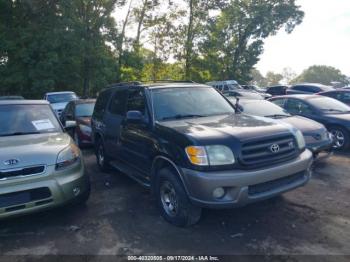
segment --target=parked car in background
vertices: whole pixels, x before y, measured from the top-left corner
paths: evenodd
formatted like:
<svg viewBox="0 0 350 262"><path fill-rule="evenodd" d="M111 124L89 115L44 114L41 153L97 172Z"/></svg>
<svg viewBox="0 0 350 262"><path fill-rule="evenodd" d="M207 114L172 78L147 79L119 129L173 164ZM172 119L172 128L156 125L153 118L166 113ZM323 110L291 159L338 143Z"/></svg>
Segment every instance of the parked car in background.
<svg viewBox="0 0 350 262"><path fill-rule="evenodd" d="M70 91L66 92L56 92L46 93L44 97L44 100L48 100L51 105L55 113L59 118L62 112L65 108L68 103L69 102L73 100L77 100L78 98L76 94L73 92Z"/></svg>
<svg viewBox="0 0 350 262"><path fill-rule="evenodd" d="M242 88L245 90L253 92L257 92L258 93L266 99L270 98L273 96L270 94L266 93L266 90L254 85L242 85Z"/></svg>
<svg viewBox="0 0 350 262"><path fill-rule="evenodd" d="M324 92L319 93L319 95L321 95L333 98L342 102L350 106L350 90L348 89L337 89L335 90Z"/></svg>
<svg viewBox="0 0 350 262"><path fill-rule="evenodd" d="M303 83L305 84L300 84L294 85L290 87L286 90L286 94L290 95L295 94L314 94L322 92L330 91L335 90L333 87L315 83L316 84L310 83Z"/></svg>
<svg viewBox="0 0 350 262"><path fill-rule="evenodd" d="M0 101L0 119L4 124L0 125L0 218L29 213L69 203L79 203L87 201L90 191L89 176L85 175L81 152L69 135L65 133L61 125L52 110L48 102L44 101L11 101Z"/></svg>
<svg viewBox="0 0 350 262"><path fill-rule="evenodd" d="M327 130L324 125L310 119L299 116L294 116L290 114L284 109L273 103L268 101L254 100L246 100L244 99L239 101L239 110L243 113L263 117L271 118L277 120L282 121L295 127L300 130L303 134L304 138L306 142L306 147L313 152L314 157L317 157L321 152L329 155L333 145L333 141L332 136ZM235 102L233 98L231 102Z"/></svg>
<svg viewBox="0 0 350 262"><path fill-rule="evenodd" d="M293 115L299 115L316 121L323 124L333 136L334 142L334 147L337 149L347 149L350 145L350 107L343 103L335 99L318 95L288 95L290 96L275 97L270 99L270 101L280 106Z"/></svg>
<svg viewBox="0 0 350 262"><path fill-rule="evenodd" d="M275 96L286 95L286 91L289 86L281 85L277 85L279 86L271 86L266 88L266 93L271 94L269 95Z"/></svg>
<svg viewBox="0 0 350 262"><path fill-rule="evenodd" d="M260 94L256 92L246 91L242 89L240 89L238 90L230 91L230 92L223 94L228 97L233 97L241 99L248 99L259 100L263 100L266 98Z"/></svg>
<svg viewBox="0 0 350 262"><path fill-rule="evenodd" d="M216 81L205 83L208 85L213 87L222 93L227 93L231 91L241 90L243 89L242 86L239 85L237 81L233 80L229 80L225 81Z"/></svg>
<svg viewBox="0 0 350 262"><path fill-rule="evenodd" d="M196 223L200 218L202 208L231 208L270 198L301 186L309 181L313 155L305 147L305 142L301 132L286 125L247 115L235 114L235 108L221 95L211 87L194 83L161 83L163 84L138 85L118 84L101 92L97 100L92 120L92 128L98 166L103 170L107 170L109 166L119 169L150 189L154 194L162 216L171 223L178 226L187 226Z"/></svg>
<svg viewBox="0 0 350 262"><path fill-rule="evenodd" d="M63 126L76 127L71 129L70 134L74 139L75 143L80 147L86 145L91 145L92 141L91 136L91 119L93 112L96 100L94 99L82 99L78 100L74 100L68 103L66 107L62 113L60 119L63 125Z"/></svg>
<svg viewBox="0 0 350 262"><path fill-rule="evenodd" d="M0 100L24 100L24 97L20 96L0 96Z"/></svg>

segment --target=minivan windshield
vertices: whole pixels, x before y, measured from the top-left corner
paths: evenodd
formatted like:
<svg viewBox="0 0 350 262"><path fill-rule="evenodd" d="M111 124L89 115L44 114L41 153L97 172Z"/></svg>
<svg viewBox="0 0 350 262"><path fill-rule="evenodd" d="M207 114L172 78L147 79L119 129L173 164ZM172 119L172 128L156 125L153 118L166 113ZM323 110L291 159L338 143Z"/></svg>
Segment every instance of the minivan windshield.
<svg viewBox="0 0 350 262"><path fill-rule="evenodd" d="M350 112L350 107L343 103L335 99L326 97L319 97L311 99L308 100L311 105L322 111L326 113L346 113Z"/></svg>
<svg viewBox="0 0 350 262"><path fill-rule="evenodd" d="M61 127L53 113L49 105L0 105L0 118L2 123L6 123L0 125L0 137L7 136L23 135L32 134L51 133L62 132Z"/></svg>
<svg viewBox="0 0 350 262"><path fill-rule="evenodd" d="M203 117L217 115L231 114L236 113L230 103L223 98L214 88L208 87L195 87L177 88L152 89L152 94L155 119L159 121L186 118L190 118Z"/></svg>
<svg viewBox="0 0 350 262"><path fill-rule="evenodd" d="M48 94L47 99L51 104L58 103L63 103L72 101L77 99L77 97L75 93L64 93L60 94L55 94L49 95Z"/></svg>
<svg viewBox="0 0 350 262"><path fill-rule="evenodd" d="M241 107L242 108L244 113L257 116L268 117L290 117L291 115L286 111L282 108L268 101L260 100L257 101L245 103L241 101L240 103Z"/></svg>

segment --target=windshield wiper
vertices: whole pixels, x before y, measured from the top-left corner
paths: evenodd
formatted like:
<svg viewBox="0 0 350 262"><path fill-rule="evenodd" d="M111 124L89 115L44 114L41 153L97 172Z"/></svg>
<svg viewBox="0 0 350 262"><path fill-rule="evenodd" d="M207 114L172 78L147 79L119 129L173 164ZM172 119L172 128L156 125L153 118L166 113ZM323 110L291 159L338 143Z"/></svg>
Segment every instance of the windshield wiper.
<svg viewBox="0 0 350 262"><path fill-rule="evenodd" d="M279 114L276 114L272 115L268 115L264 117L271 118L286 117L290 117L290 115Z"/></svg>
<svg viewBox="0 0 350 262"><path fill-rule="evenodd" d="M42 134L39 132L13 132L15 133L4 134L0 134L0 137L13 136L27 135L38 134Z"/></svg>
<svg viewBox="0 0 350 262"><path fill-rule="evenodd" d="M162 118L161 120L166 120L179 119L190 118L205 117L204 115L188 114L187 115L183 114L178 114L178 115L167 117Z"/></svg>

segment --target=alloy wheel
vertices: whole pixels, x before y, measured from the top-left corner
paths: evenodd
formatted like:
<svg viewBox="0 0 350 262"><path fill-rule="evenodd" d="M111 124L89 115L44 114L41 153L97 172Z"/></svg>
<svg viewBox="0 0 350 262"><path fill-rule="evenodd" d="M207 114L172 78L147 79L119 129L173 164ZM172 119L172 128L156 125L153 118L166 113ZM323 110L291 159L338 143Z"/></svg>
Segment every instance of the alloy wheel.
<svg viewBox="0 0 350 262"><path fill-rule="evenodd" d="M339 149L337 148L342 148L344 146L345 142L345 136L342 131L338 130L331 130L331 133L334 139L334 148Z"/></svg>
<svg viewBox="0 0 350 262"><path fill-rule="evenodd" d="M174 186L168 181L164 181L161 186L160 191L160 195L163 208L168 215L172 217L176 217L178 210L178 200L176 192Z"/></svg>

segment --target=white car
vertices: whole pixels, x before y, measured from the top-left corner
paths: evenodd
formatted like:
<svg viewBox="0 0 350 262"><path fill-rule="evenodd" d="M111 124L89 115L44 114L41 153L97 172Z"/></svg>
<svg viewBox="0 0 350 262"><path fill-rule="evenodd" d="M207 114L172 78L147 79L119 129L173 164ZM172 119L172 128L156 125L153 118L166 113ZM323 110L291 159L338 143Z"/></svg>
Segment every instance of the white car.
<svg viewBox="0 0 350 262"><path fill-rule="evenodd" d="M56 92L46 93L43 99L49 101L55 113L58 117L60 117L62 112L70 101L78 99L78 97L75 93L70 91L65 91L67 92Z"/></svg>

